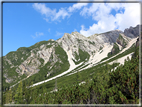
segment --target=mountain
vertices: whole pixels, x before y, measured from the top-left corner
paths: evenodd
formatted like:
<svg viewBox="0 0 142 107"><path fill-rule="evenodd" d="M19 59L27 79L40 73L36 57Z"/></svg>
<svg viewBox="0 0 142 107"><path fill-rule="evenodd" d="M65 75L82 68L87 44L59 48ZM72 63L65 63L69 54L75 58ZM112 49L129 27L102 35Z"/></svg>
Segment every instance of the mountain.
<svg viewBox="0 0 142 107"><path fill-rule="evenodd" d="M107 59L112 58L116 55L118 55L132 47L132 46L136 41L139 35L139 29L140 25L135 26L137 27L131 27L124 30L124 32L123 32L119 30L114 30L107 32L99 34L95 34L88 37L86 37L81 34L77 32L72 32L71 34L65 33L62 38L61 38L57 40L56 41L52 39L47 41L42 41L37 43L30 47L22 47L18 49L15 51L9 53L5 56L1 57L3 58L3 91L4 91L11 86L15 86L20 80L29 80L33 82L33 84L37 83L44 80L51 79L51 78L55 79L55 76L59 77L58 75L62 76L74 70L82 70L87 69L96 65L102 61ZM132 52L131 50L129 53ZM71 72L74 73L76 72Z"/></svg>
<svg viewBox="0 0 142 107"><path fill-rule="evenodd" d="M128 36L127 37L133 38L137 37L138 34L139 36L140 31L139 33L140 29L140 25L135 26L137 27L131 27L124 30L124 34Z"/></svg>

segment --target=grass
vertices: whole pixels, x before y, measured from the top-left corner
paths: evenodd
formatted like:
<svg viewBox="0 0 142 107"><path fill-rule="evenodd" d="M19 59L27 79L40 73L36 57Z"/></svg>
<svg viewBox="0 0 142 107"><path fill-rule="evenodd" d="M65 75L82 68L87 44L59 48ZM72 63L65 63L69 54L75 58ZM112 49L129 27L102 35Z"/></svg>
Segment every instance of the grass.
<svg viewBox="0 0 142 107"><path fill-rule="evenodd" d="M104 64L100 64L94 67L92 67L88 69L86 69L80 72L81 78L79 82L86 81L84 80L90 79L93 77L91 76L96 75L96 76L100 73L101 73L101 68L104 67L102 65ZM77 73L73 74L69 76L62 76L58 78L57 79L57 84L58 88L61 88L65 85L70 85L75 83L76 81ZM38 86L35 86L39 89L43 89L41 87L45 86L49 87L47 88L47 92L52 91L54 89L55 85L55 80L51 80L51 81L44 83L44 85L42 84ZM93 73L95 74L91 75L89 74L92 73L96 70L95 69L98 71L100 69L100 71L98 72ZM114 67L118 65L118 63L117 63L113 65L115 66ZM50 87L47 86L49 86L50 84ZM110 66L112 66L111 64Z"/></svg>
<svg viewBox="0 0 142 107"><path fill-rule="evenodd" d="M90 44L95 45L95 42L93 41L94 42L88 41Z"/></svg>
<svg viewBox="0 0 142 107"><path fill-rule="evenodd" d="M73 60L76 65L86 60L84 59L87 59L88 60L90 56L87 52L83 51L79 48L79 55L75 54L75 58L79 59L81 60L77 61Z"/></svg>
<svg viewBox="0 0 142 107"><path fill-rule="evenodd" d="M102 50L103 48L101 45L99 50Z"/></svg>
<svg viewBox="0 0 142 107"><path fill-rule="evenodd" d="M122 36L123 35L119 34L118 40L122 40L123 44L124 44L123 47L124 48L125 48L127 44L125 40Z"/></svg>
<svg viewBox="0 0 142 107"><path fill-rule="evenodd" d="M109 52L107 56L110 57L111 57L115 55L120 52L119 47L115 42L112 49L114 49L114 53L110 52Z"/></svg>

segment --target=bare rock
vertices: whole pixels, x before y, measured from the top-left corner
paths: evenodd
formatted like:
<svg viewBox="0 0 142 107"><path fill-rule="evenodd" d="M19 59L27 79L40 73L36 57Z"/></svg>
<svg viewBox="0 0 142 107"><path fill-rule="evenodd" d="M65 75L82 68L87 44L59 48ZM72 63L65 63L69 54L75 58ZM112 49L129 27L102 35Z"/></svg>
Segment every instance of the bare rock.
<svg viewBox="0 0 142 107"><path fill-rule="evenodd" d="M129 37L132 38L134 38L138 36L139 34L140 26L142 27L142 25L137 25L136 27L131 27L124 30L124 34ZM141 30L142 33L142 28Z"/></svg>

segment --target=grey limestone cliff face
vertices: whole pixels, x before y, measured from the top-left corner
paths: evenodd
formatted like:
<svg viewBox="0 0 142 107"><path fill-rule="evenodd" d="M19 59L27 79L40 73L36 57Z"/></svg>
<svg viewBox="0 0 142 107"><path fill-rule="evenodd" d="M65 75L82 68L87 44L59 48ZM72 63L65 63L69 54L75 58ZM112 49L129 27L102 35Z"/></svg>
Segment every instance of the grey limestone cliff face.
<svg viewBox="0 0 142 107"><path fill-rule="evenodd" d="M142 29L140 30L140 26L142 28L142 25L138 25L135 27L131 27L124 30L124 34L129 37L132 38L134 38L138 36L139 34L139 29L140 31L141 33L142 31Z"/></svg>
<svg viewBox="0 0 142 107"><path fill-rule="evenodd" d="M62 46L62 48L65 50L71 50L73 54L74 53L77 52L75 53L79 54L78 52L79 48L84 51L85 51L91 55L91 54L95 54L93 53L99 51L100 47L104 47L104 44L112 45L117 42L117 43L123 47L125 47L129 41L133 38L138 36L139 32L139 25L135 27L131 27L130 29L126 29L125 32L125 33L119 30L114 30L107 32L99 34L94 34L88 37L86 37L81 34L77 32L72 32L71 34L67 33L65 33L63 37L56 41ZM118 38L120 37L120 34L122 38ZM130 33L132 34L129 35L129 33ZM133 36L130 35L132 35L133 33ZM73 55L74 57L74 54Z"/></svg>
<svg viewBox="0 0 142 107"><path fill-rule="evenodd" d="M120 33L118 38L117 38L116 42L124 48L125 48L128 43L128 42L132 39L128 37L121 33Z"/></svg>
<svg viewBox="0 0 142 107"><path fill-rule="evenodd" d="M55 40L49 40L53 42L49 43L51 42L47 42L47 44L40 45L39 47L33 48L30 52L29 50L29 55L25 60L21 61L21 64L14 66L12 62L13 62L12 59L8 59L6 54L4 60L5 58L4 64L5 62L5 66L4 66L3 67L3 74L5 75L4 77L6 78L6 82L9 83L13 82L14 80L16 78L12 77L11 75L11 77L7 75L8 73L12 72L7 70L9 70L15 68L15 72L18 73L18 77L23 75L24 73L27 76L32 75L39 72L40 69L38 68L43 66L48 62L52 62L51 65L52 66L58 61L60 61L56 54L55 55L55 51L54 47L55 48L57 44L57 43L53 41ZM6 67L10 67L6 69L5 67L7 65L9 65ZM23 55L26 54L28 53L23 53ZM51 57L52 54L52 59ZM22 59L21 57L20 59ZM11 78L15 78L13 79Z"/></svg>
<svg viewBox="0 0 142 107"><path fill-rule="evenodd" d="M98 44L102 44L106 43L111 44L115 43L117 39L118 38L120 33L124 33L122 31L118 30L113 30L111 31L99 34L95 35L97 34L90 36L91 41L92 40L94 40L94 42L96 42Z"/></svg>
<svg viewBox="0 0 142 107"><path fill-rule="evenodd" d="M89 53L90 55L92 52L97 50L97 46L95 42L84 36L77 32L72 32L71 34L65 33L63 37L56 41L61 45L61 46L63 49L69 51L70 49L73 54L73 57L75 52L78 54L80 48L82 51L85 51Z"/></svg>
<svg viewBox="0 0 142 107"><path fill-rule="evenodd" d="M46 47L46 45L41 45L35 54L34 52L33 54L33 50L31 50L31 54L21 65L20 64L16 70L16 72L22 75L24 74L28 75L32 75L36 73L38 73L39 69L39 66L43 66L48 62L49 62L50 59L51 61L51 55L53 56L52 61L53 62L52 65L54 65L58 60L59 59L55 53L55 49L53 48L57 45L53 44L51 45L54 45L49 48ZM43 62L40 61L43 60ZM48 43L47 45L49 45Z"/></svg>

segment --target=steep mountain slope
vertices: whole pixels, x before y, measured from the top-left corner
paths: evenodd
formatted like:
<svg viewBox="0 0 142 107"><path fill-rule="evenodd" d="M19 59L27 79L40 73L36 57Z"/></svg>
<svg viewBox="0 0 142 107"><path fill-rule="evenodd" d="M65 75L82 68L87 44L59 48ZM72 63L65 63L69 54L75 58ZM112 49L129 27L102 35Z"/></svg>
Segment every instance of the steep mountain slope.
<svg viewBox="0 0 142 107"><path fill-rule="evenodd" d="M53 40L48 40L50 41L43 41L36 44L28 48L19 48L16 52L12 52L7 55L3 57L3 70L4 82L11 84L15 83L22 79L30 76L34 74L36 74L32 77L32 81L37 82L46 78L51 75L55 74L56 73L60 73L68 69L69 68L69 64L67 58L68 58L66 53L60 46L57 42Z"/></svg>
<svg viewBox="0 0 142 107"><path fill-rule="evenodd" d="M142 27L142 25L136 25L138 26L134 27L131 27L124 30L124 34L128 36L127 37L133 38L137 37L137 34L138 36L140 32L138 32L142 30L140 30L140 26Z"/></svg>
<svg viewBox="0 0 142 107"><path fill-rule="evenodd" d="M99 34L95 34L90 36L91 37L86 37L77 32L72 32L71 34L65 33L63 37L55 41L51 39L52 40L38 42L34 45L30 47L23 47L18 49L17 51L8 53L7 55L3 57L3 90L4 90L10 86L15 86L14 84L23 79L27 81L29 81L35 84L38 82L41 84L48 81L64 75L76 69L77 68L81 70L97 65L100 61L106 57L111 58L109 57L113 58L113 56L118 55L128 49L129 49L132 44L132 41L136 42L136 38L139 30L139 25L136 27L128 29L123 33L122 31L116 30L111 31ZM131 33L135 36L131 38L130 34ZM134 32L130 32L131 30ZM130 33L126 32L126 31L130 31L128 32Z"/></svg>

